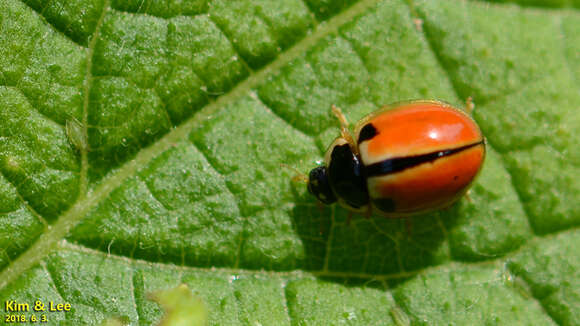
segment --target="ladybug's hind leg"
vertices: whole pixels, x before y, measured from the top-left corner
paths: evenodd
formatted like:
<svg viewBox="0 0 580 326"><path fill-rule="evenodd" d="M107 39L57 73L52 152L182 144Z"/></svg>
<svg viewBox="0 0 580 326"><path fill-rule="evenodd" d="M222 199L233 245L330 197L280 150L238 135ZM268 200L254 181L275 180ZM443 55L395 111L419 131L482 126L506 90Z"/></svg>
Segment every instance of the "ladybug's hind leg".
<svg viewBox="0 0 580 326"><path fill-rule="evenodd" d="M349 226L353 217L355 214L363 216L366 220L368 220L370 219L372 214L372 209L369 205L365 212L357 212L355 213L351 211L349 211L347 218L346 225Z"/></svg>
<svg viewBox="0 0 580 326"><path fill-rule="evenodd" d="M373 206L369 205L365 213L364 214L365 219L369 220L371 218L372 214L372 207Z"/></svg>
<svg viewBox="0 0 580 326"><path fill-rule="evenodd" d="M466 100L465 107L465 111L469 114L471 115L475 107L475 104L473 103L473 99L470 95Z"/></svg>
<svg viewBox="0 0 580 326"><path fill-rule="evenodd" d="M469 203L473 203L473 200L470 195L471 189L467 191L464 196Z"/></svg>
<svg viewBox="0 0 580 326"><path fill-rule="evenodd" d="M405 217L404 219L406 231L408 236L410 237L412 233L412 228L413 222L412 217Z"/></svg>

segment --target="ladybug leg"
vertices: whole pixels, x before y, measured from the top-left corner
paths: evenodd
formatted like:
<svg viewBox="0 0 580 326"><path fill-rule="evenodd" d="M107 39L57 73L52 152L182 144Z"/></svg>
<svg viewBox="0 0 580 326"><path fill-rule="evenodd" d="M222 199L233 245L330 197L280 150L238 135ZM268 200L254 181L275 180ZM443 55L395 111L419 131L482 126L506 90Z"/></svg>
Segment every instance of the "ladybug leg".
<svg viewBox="0 0 580 326"><path fill-rule="evenodd" d="M473 112L475 105L474 105L472 97L471 96L466 99L465 108L466 112L469 114L471 114Z"/></svg>
<svg viewBox="0 0 580 326"><path fill-rule="evenodd" d="M325 205L320 202L321 201L316 201L316 204L320 214L322 215L324 212Z"/></svg>
<svg viewBox="0 0 580 326"><path fill-rule="evenodd" d="M348 128L350 126L349 125L345 116L342 112L340 108L339 108L333 104L332 106L332 110L333 114L337 117L340 123L341 135L351 146L352 149L355 150L356 148L356 144ZM353 151L356 153L357 151Z"/></svg>
<svg viewBox="0 0 580 326"><path fill-rule="evenodd" d="M450 211L452 207L453 207L455 203L451 203L453 204L450 204L442 208L441 207L441 211Z"/></svg>
<svg viewBox="0 0 580 326"><path fill-rule="evenodd" d="M332 111L339 121L341 126L341 132L349 134L348 129L349 125L347 120L345 116L342 112L342 110L333 104L332 107Z"/></svg>
<svg viewBox="0 0 580 326"><path fill-rule="evenodd" d="M349 211L348 214L346 222L347 227L348 225L349 227L353 216L353 212Z"/></svg>
<svg viewBox="0 0 580 326"><path fill-rule="evenodd" d="M321 202L317 201L317 207L319 211L321 218L320 217L319 233L320 235L324 234L324 217L323 219L324 213L324 207L325 207Z"/></svg>
<svg viewBox="0 0 580 326"><path fill-rule="evenodd" d="M365 219L369 220L371 218L372 212L372 207L369 205L367 210L364 215Z"/></svg>
<svg viewBox="0 0 580 326"><path fill-rule="evenodd" d="M303 173L295 168L283 163L280 163L280 167L285 168L292 171L296 173L291 179L292 182L299 182L308 183L309 180L307 175Z"/></svg>
<svg viewBox="0 0 580 326"><path fill-rule="evenodd" d="M300 175L294 175L291 179L292 182L308 183L308 178L307 176L303 174L298 174Z"/></svg>
<svg viewBox="0 0 580 326"><path fill-rule="evenodd" d="M465 197L466 199L469 203L473 203L473 200L470 195L471 190L469 190L465 193Z"/></svg>
<svg viewBox="0 0 580 326"><path fill-rule="evenodd" d="M412 217L408 217L404 218L405 222L405 226L408 236L411 236L412 232Z"/></svg>
<svg viewBox="0 0 580 326"><path fill-rule="evenodd" d="M366 220L369 220L371 218L372 212L372 208L369 206L367 210L364 212L358 212L355 214L359 215L359 214L363 216ZM349 226L355 213L349 210L347 218L346 225Z"/></svg>

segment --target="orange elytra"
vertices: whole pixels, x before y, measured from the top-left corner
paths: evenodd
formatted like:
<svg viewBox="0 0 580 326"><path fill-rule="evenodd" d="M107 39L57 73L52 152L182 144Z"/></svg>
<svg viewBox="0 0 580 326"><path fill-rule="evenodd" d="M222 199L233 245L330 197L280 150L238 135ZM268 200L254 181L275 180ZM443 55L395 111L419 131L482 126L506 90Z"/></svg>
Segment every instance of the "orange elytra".
<svg viewBox="0 0 580 326"><path fill-rule="evenodd" d="M485 140L480 129L474 120L462 110L445 103L437 101L420 100L386 106L360 120L355 127L354 135L349 131L346 119L340 110L333 106L333 111L341 123L341 134L330 146L325 155L325 163L309 172L308 191L324 204L338 203L349 210L368 215L372 212L377 212L384 216L393 218L410 216L429 212L450 206L465 194L481 169L485 158Z"/></svg>

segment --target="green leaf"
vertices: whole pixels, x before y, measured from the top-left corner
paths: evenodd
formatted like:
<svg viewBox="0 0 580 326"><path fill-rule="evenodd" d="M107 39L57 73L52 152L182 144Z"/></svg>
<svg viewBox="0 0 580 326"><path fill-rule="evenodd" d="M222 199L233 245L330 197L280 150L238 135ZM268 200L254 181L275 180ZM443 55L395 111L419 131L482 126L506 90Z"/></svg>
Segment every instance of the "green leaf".
<svg viewBox="0 0 580 326"><path fill-rule="evenodd" d="M150 296L184 284L206 305L208 325L521 325L580 325L579 227L580 223L580 133L580 47L578 1L509 1L516 4L442 0L405 1L401 0L173 1L74 1L0 0L0 303L5 307L1 324L12 318L47 318L47 325L159 324L165 312ZM351 124L386 103L419 98L436 98L460 106L471 95L477 105L474 114L489 143L486 163L469 196L447 210L411 219L410 233L402 220L355 218L348 224L348 212L339 207L319 207L302 183L290 182L295 173L281 163L305 172L314 167L339 130L329 108L334 103L343 109Z"/></svg>

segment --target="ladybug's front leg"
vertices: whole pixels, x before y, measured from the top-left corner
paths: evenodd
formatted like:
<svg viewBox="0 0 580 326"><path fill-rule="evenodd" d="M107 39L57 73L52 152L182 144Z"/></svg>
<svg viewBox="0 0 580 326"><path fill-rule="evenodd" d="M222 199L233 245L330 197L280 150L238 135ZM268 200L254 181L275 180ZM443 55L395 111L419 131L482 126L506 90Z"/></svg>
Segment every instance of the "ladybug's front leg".
<svg viewBox="0 0 580 326"><path fill-rule="evenodd" d="M353 218L354 213L351 211L349 211L347 216L346 225L347 227L350 226L352 218Z"/></svg>
<svg viewBox="0 0 580 326"><path fill-rule="evenodd" d="M345 116L342 112L340 108L339 108L333 104L332 106L332 110L333 114L337 117L340 123L341 137L343 138L350 144L351 148L355 154L355 156L358 152L356 144L349 130L349 125Z"/></svg>

